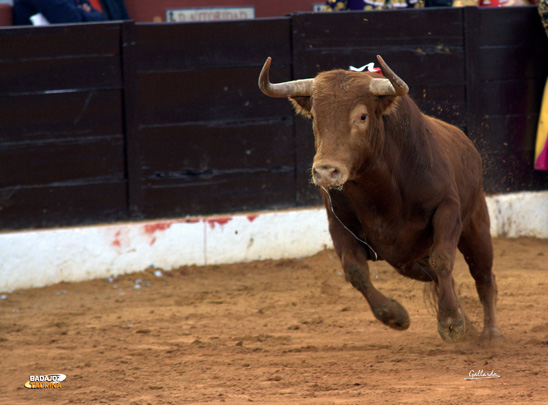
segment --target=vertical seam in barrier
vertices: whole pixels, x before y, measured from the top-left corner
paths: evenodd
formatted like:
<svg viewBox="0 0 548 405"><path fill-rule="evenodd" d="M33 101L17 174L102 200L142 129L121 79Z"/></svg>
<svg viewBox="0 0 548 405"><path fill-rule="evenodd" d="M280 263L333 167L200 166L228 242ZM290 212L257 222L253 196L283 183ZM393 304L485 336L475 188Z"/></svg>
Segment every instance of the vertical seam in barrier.
<svg viewBox="0 0 548 405"><path fill-rule="evenodd" d="M207 221L203 220L202 219L203 229L203 251L204 261L204 265L206 265L208 264L207 255Z"/></svg>

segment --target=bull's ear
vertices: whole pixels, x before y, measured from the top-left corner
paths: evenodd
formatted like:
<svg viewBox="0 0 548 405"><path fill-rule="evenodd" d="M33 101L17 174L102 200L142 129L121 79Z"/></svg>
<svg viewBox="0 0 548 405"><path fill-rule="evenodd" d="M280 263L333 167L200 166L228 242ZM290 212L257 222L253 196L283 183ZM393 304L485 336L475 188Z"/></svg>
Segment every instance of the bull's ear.
<svg viewBox="0 0 548 405"><path fill-rule="evenodd" d="M296 112L308 118L312 118L310 113L312 106L311 97L307 96L298 96L296 97L290 97L289 99L291 102Z"/></svg>
<svg viewBox="0 0 548 405"><path fill-rule="evenodd" d="M382 115L391 113L392 108L394 105L397 97L391 96L380 96L379 99L378 104L378 108Z"/></svg>
<svg viewBox="0 0 548 405"><path fill-rule="evenodd" d="M397 107L399 104L399 97L391 96L379 96L378 99L377 110L379 114L380 115L384 115L392 113Z"/></svg>

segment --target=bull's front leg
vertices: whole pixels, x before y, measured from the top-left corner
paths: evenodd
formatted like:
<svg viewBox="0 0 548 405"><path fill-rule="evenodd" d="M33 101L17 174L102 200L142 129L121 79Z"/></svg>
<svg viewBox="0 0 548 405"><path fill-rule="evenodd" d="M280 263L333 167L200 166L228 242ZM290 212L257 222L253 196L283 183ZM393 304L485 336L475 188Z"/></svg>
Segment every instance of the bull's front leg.
<svg viewBox="0 0 548 405"><path fill-rule="evenodd" d="M352 284L357 290L361 292L369 304L375 317L391 328L399 330L404 330L408 328L410 323L409 316L404 307L396 301L386 297L373 286L370 277L366 247L358 241L345 229L340 224L336 219L329 215L329 229L331 234L335 249L341 261L345 274L346 280Z"/></svg>
<svg viewBox="0 0 548 405"><path fill-rule="evenodd" d="M432 222L433 226L433 243L429 260L429 264L437 274L438 294L438 330L441 337L447 342L457 342L463 339L466 332L466 324L464 314L460 308L454 288L452 274L457 246L462 228L460 213L460 205L457 200L450 199L443 202L435 211Z"/></svg>

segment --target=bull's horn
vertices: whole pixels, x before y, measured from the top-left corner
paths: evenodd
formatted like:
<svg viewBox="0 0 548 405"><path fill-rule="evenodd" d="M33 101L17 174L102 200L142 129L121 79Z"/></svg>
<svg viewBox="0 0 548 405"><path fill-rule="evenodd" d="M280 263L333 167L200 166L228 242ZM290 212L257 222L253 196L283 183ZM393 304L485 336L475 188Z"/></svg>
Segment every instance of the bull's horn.
<svg viewBox="0 0 548 405"><path fill-rule="evenodd" d="M401 96L408 94L409 89L406 83L391 70L380 55L376 55L380 64L383 74L387 78L375 78L371 80L370 87L371 92L376 95Z"/></svg>
<svg viewBox="0 0 548 405"><path fill-rule="evenodd" d="M269 71L271 63L271 57L268 57L261 71L258 82L260 90L267 96L279 98L303 96L311 96L313 81L315 79L304 79L285 82L276 84L270 83L269 76Z"/></svg>

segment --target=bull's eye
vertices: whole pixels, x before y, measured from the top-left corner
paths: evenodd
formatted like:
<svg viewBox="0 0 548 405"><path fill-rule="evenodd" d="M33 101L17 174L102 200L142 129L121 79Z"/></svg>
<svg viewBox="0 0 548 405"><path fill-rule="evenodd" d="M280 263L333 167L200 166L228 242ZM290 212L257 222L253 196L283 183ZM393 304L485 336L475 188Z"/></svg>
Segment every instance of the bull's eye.
<svg viewBox="0 0 548 405"><path fill-rule="evenodd" d="M360 118L362 121L365 121L367 116L365 115L367 114L362 114Z"/></svg>

